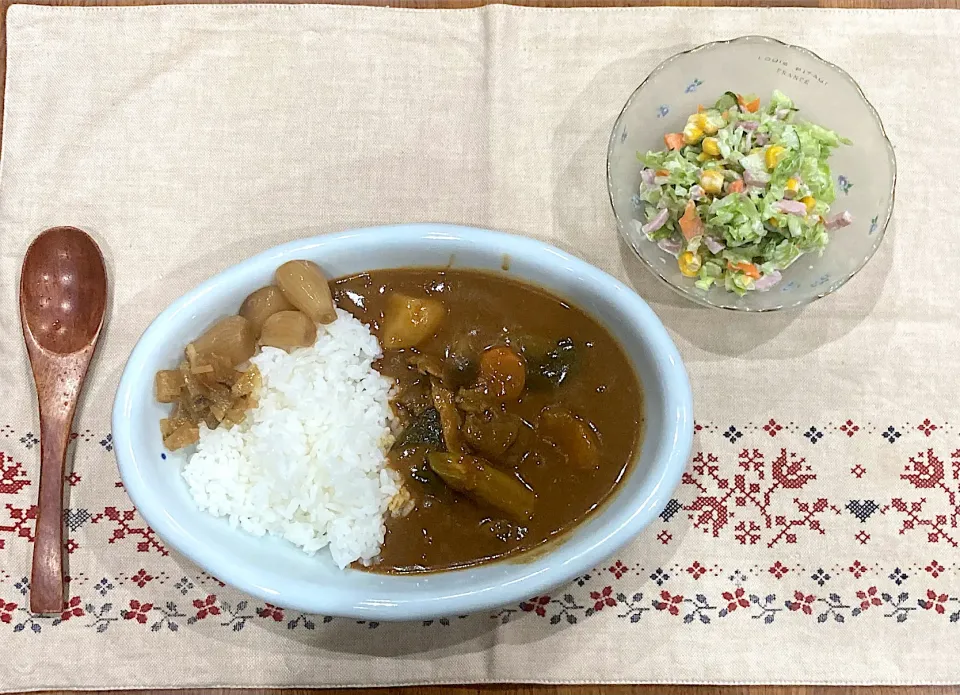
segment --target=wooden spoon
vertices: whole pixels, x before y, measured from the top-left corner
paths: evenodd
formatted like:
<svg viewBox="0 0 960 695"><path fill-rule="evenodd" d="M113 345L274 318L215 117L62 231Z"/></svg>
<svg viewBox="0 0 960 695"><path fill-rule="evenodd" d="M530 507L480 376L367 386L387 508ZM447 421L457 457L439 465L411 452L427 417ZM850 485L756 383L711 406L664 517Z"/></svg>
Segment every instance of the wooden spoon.
<svg viewBox="0 0 960 695"><path fill-rule="evenodd" d="M31 580L30 610L34 613L61 613L64 604L63 569L63 488L66 454L76 407L104 319L107 289L106 269L100 249L86 233L73 227L57 227L45 231L35 239L27 251L21 271L20 294L21 324L38 396L41 438L41 465L38 508Z"/></svg>

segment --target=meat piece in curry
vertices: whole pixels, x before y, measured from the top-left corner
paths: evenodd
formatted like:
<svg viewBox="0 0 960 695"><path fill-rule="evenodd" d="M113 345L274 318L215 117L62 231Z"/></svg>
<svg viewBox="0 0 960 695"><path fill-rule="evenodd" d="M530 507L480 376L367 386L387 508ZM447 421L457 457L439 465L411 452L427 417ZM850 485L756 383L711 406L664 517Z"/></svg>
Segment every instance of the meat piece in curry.
<svg viewBox="0 0 960 695"><path fill-rule="evenodd" d="M390 464L404 476L403 494L387 519L387 533L375 571L397 573L434 571L486 562L534 548L573 528L610 495L635 455L642 428L642 399L638 381L623 351L606 329L585 313L542 290L500 276L464 270L402 269L373 271L332 282L335 303L370 325L385 350L377 369L397 381L393 404L401 428L389 456Z"/></svg>

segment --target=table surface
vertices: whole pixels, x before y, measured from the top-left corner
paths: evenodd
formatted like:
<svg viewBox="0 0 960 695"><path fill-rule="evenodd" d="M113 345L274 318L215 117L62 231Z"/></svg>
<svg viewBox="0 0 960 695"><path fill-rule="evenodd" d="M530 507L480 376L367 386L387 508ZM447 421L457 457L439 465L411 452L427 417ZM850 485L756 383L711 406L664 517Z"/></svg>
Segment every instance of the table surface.
<svg viewBox="0 0 960 695"><path fill-rule="evenodd" d="M392 688L388 691L404 695L808 695L816 693L831 695L960 695L960 686L900 687L844 687L822 688L807 686L703 686L615 685L563 686L531 685L489 685L485 686L417 686L406 688ZM960 9L960 0L587 0L511 0L510 4L538 7L618 6L655 6L662 5L747 7L751 6L890 9L894 8L923 9L929 8ZM80 6L123 5L186 4L252 2L284 3L298 0L30 0L32 4ZM306 0L339 4L378 5L427 9L450 9L474 7L489 4L483 0ZM276 690L200 690L153 691L167 695L251 695L262 693L268 695L317 695L326 691L300 689ZM5 73L6 38L5 29L6 9L16 0L0 0L2 12L0 34L0 115L2 115L2 95ZM337 691L343 695L381 695L389 689L364 688Z"/></svg>

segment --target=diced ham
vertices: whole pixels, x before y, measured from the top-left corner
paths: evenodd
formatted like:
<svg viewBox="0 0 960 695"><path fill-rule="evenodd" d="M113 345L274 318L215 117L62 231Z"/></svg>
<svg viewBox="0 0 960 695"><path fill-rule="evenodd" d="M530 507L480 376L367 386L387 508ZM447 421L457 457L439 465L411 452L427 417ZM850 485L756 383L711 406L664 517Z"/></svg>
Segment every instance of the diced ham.
<svg viewBox="0 0 960 695"><path fill-rule="evenodd" d="M760 124L756 121L743 121L739 124L745 131L753 131L757 129Z"/></svg>
<svg viewBox="0 0 960 695"><path fill-rule="evenodd" d="M643 184L650 185L654 184L655 174L654 170L648 168L644 168L641 172L641 180Z"/></svg>
<svg viewBox="0 0 960 695"><path fill-rule="evenodd" d="M725 244L715 238L711 236L705 236L703 239L704 244L708 249L711 253L716 254L720 253L721 251L725 249Z"/></svg>
<svg viewBox="0 0 960 695"><path fill-rule="evenodd" d="M689 196L691 199L696 201L701 199L704 194L704 190L699 184L695 184L690 188L689 192Z"/></svg>
<svg viewBox="0 0 960 695"><path fill-rule="evenodd" d="M825 224L826 230L835 230L850 225L853 221L853 217L849 211L844 211L842 212L830 217Z"/></svg>
<svg viewBox="0 0 960 695"><path fill-rule="evenodd" d="M756 135L755 144L760 147L761 147L767 144L768 140L768 136L764 133L759 133Z"/></svg>
<svg viewBox="0 0 960 695"><path fill-rule="evenodd" d="M786 214L790 214L800 216L804 216L808 213L805 204L799 201L787 200L780 200L774 205L778 210Z"/></svg>
<svg viewBox="0 0 960 695"><path fill-rule="evenodd" d="M775 270L764 275L754 283L754 289L758 291L766 291L770 289L778 283L779 283L782 278L781 273Z"/></svg>
<svg viewBox="0 0 960 695"><path fill-rule="evenodd" d="M667 209L661 209L652 219L641 227L641 231L645 234L648 235L662 228L668 219L669 213Z"/></svg>

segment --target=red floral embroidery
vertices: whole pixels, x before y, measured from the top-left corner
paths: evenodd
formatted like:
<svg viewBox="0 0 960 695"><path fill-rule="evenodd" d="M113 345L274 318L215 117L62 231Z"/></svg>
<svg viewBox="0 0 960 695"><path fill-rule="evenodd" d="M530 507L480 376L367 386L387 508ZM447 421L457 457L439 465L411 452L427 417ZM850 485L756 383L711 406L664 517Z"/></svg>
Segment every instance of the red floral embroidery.
<svg viewBox="0 0 960 695"><path fill-rule="evenodd" d="M955 548L960 546L956 530L960 525L960 486L953 481L960 480L960 449L951 455L953 471L952 478L948 483L944 462L935 454L933 448L911 457L900 479L908 481L918 490L924 492L924 496L918 500L907 502L904 497L893 498L888 506L881 509L884 514L891 509L905 516L901 523L900 535L915 529L926 529L928 542L935 543L943 541ZM937 503L928 494L934 490L943 493L940 498L944 504L943 512L934 512L929 508Z"/></svg>
<svg viewBox="0 0 960 695"><path fill-rule="evenodd" d="M797 543L797 529L804 527L824 536L825 531L819 517L828 511L838 516L841 510L822 497L807 502L795 496L795 492L817 478L804 458L780 448L779 455L769 463L759 449L743 449L738 458L738 468L731 473L721 471L720 458L711 452L700 452L695 456L690 472L683 473L682 484L695 488L697 496L685 507L695 527L718 538L735 515L742 517L733 528L734 538L744 545L756 545L765 529L776 529L767 542L768 549L782 541L789 544ZM780 500L781 492L790 491L790 502L799 514L777 513L787 500Z"/></svg>
<svg viewBox="0 0 960 695"><path fill-rule="evenodd" d="M780 579L784 576L790 571L788 567L784 566L780 561L776 561L774 565L769 568L769 573L773 575L778 579Z"/></svg>
<svg viewBox="0 0 960 695"><path fill-rule="evenodd" d="M613 565L607 568L609 572L613 574L617 579L619 579L628 572L628 568L618 559Z"/></svg>
<svg viewBox="0 0 960 695"><path fill-rule="evenodd" d="M200 621L209 615L220 615L220 608L215 605L217 600L217 596L212 594L203 599L197 599L193 601L193 606L198 609L195 618Z"/></svg>
<svg viewBox="0 0 960 695"><path fill-rule="evenodd" d="M935 631L940 623L960 623L960 594L945 592L958 571L953 555L960 544L960 450L937 448L960 432L960 424L924 422L870 424L859 412L822 423L778 421L769 417L749 423L697 423L702 442L716 449L698 453L682 486L650 534L665 545L685 537L691 525L718 541L705 543L719 558L730 543L752 546L749 556L721 569L708 554L693 550L703 563L680 557L635 565L619 559L581 576L563 595L533 597L496 614L505 623L512 616L533 614L552 624L574 624L606 608L603 620L666 621L679 616L684 624L705 625L724 620L794 629L797 620L815 626L866 620L860 630L908 621ZM185 633L182 627L204 619L204 631L237 630L257 616L279 624L280 630L311 630L336 618L291 613L289 621L284 609L220 590L218 580L196 570L187 576L159 556L166 550L125 498L120 483L111 498L101 503L119 506L70 510L67 548L85 562L109 541L142 559L143 568L120 575L78 577L70 598L63 611L51 620L31 615L18 596L28 589L20 571L5 578L18 602L0 600L0 634L22 639L60 629L67 638L108 631L120 639L138 632ZM823 447L855 435L904 460L899 479L885 498L848 501L847 492L817 479L829 458ZM0 452L0 551L26 552L32 539L36 508L26 505L30 483L21 464ZM843 561L858 545L885 546L898 535L907 543L939 543L936 556L925 565L903 557L880 558L879 562ZM870 456L834 471L849 482L880 473ZM803 564L790 553L753 552L753 548L805 543ZM833 534L833 546L842 546L839 556L818 555L817 536ZM26 451L38 443L0 426L0 443L19 440ZM936 588L918 592L920 570L926 572ZM725 588L698 581L709 577L731 577ZM423 622L439 630L457 619ZM382 625L375 621L361 621L364 631ZM81 433L79 441L99 441L99 437ZM81 482L76 472L66 480L73 486ZM796 451L772 445L789 441ZM130 590L142 598L130 601Z"/></svg>
<svg viewBox="0 0 960 695"><path fill-rule="evenodd" d="M849 437L853 437L855 433L859 431L860 427L852 422L854 421L848 419L844 424L839 427L840 431L844 433Z"/></svg>
<svg viewBox="0 0 960 695"><path fill-rule="evenodd" d="M738 587L734 592L723 592L722 597L728 602L727 609L728 612L733 612L739 607L744 608L748 608L750 604L748 600L745 596L745 592L743 588Z"/></svg>
<svg viewBox="0 0 960 695"><path fill-rule="evenodd" d="M12 456L0 451L0 494L6 494L15 495L31 483L23 469L23 465L20 461L15 462Z"/></svg>
<svg viewBox="0 0 960 695"><path fill-rule="evenodd" d="M37 505L32 505L27 507L21 508L8 503L5 508L12 522L11 524L7 525L0 524L0 534L7 533L15 537L24 538L29 542L33 542L34 538L33 533L33 522L36 518L37 512Z"/></svg>
<svg viewBox="0 0 960 695"><path fill-rule="evenodd" d="M734 529L734 538L739 541L742 545L753 545L757 543L761 537L760 533L761 527L751 520L749 521L742 521L737 524Z"/></svg>
<svg viewBox="0 0 960 695"><path fill-rule="evenodd" d="M928 449L925 454L921 451L915 456L909 457L909 465L905 466L905 473L901 475L901 479L906 480L918 489L930 489L942 487L945 473L943 461L936 456L933 449Z"/></svg>
<svg viewBox="0 0 960 695"><path fill-rule="evenodd" d="M606 606L616 606L616 599L612 597L612 586L605 586L600 592L592 591L590 593L590 598L594 600L594 611L600 611Z"/></svg>
<svg viewBox="0 0 960 695"><path fill-rule="evenodd" d="M848 571L854 575L858 579L862 577L869 569L858 560L856 560L849 568L848 566Z"/></svg>
<svg viewBox="0 0 960 695"><path fill-rule="evenodd" d="M267 602L263 608L259 608L256 612L260 617L273 619L276 622L281 622L284 618L284 610Z"/></svg>
<svg viewBox="0 0 960 695"><path fill-rule="evenodd" d="M787 601L786 605L790 611L797 611L799 610L808 615L812 614L812 605L815 600L815 596L811 594L804 595L802 591L795 591L793 601Z"/></svg>
<svg viewBox="0 0 960 695"><path fill-rule="evenodd" d="M945 613L945 605L949 597L947 594L937 594L934 590L930 589L926 591L926 600L921 599L917 602L921 607L927 610L934 609L939 614Z"/></svg>
<svg viewBox="0 0 960 695"><path fill-rule="evenodd" d="M8 624L12 621L13 611L17 609L17 604L12 602L4 602L0 599L0 623Z"/></svg>
<svg viewBox="0 0 960 695"><path fill-rule="evenodd" d="M768 423L763 426L763 430L769 434L769 436L774 437L781 431L782 431L783 427L771 418Z"/></svg>
<svg viewBox="0 0 960 695"><path fill-rule="evenodd" d="M928 438L932 433L938 429L938 426L932 423L928 417L919 426L918 424L917 430L923 433Z"/></svg>
<svg viewBox="0 0 960 695"><path fill-rule="evenodd" d="M136 584L141 588L155 578L148 574L144 569L140 569L137 573L130 578L132 582Z"/></svg>
<svg viewBox="0 0 960 695"><path fill-rule="evenodd" d="M141 624L147 623L147 615L153 608L153 603L146 603L142 604L138 601L134 599L129 601L129 610L122 611L122 617L127 620L135 620Z"/></svg>
<svg viewBox="0 0 960 695"><path fill-rule="evenodd" d="M551 597L546 595L534 597L519 605L520 609L526 612L533 612L537 615L543 617L546 615L546 611L545 606L550 605Z"/></svg>
<svg viewBox="0 0 960 695"><path fill-rule="evenodd" d="M679 615L679 606L683 601L683 594L672 595L667 591L662 591L660 595L661 601L654 601L654 607L659 611L667 610L672 615L676 616Z"/></svg>
<svg viewBox="0 0 960 695"><path fill-rule="evenodd" d="M60 621L64 622L68 620L72 617L80 617L86 614L81 606L81 600L80 596L73 596L68 603L65 609L60 616Z"/></svg>
<svg viewBox="0 0 960 695"><path fill-rule="evenodd" d="M882 600L877 594L877 587L871 586L865 591L857 591L856 594L857 598L861 600L860 607L862 611L866 611L871 606L878 606L882 605Z"/></svg>
<svg viewBox="0 0 960 695"><path fill-rule="evenodd" d="M132 525L136 518L136 509L121 510L113 506L107 506L102 513L94 515L91 519L92 523L99 523L107 519L117 525L107 542L112 544L119 540L129 537L139 536L142 540L136 543L137 551L146 553L152 549L164 556L170 554L157 539L153 530L145 524L141 525Z"/></svg>

